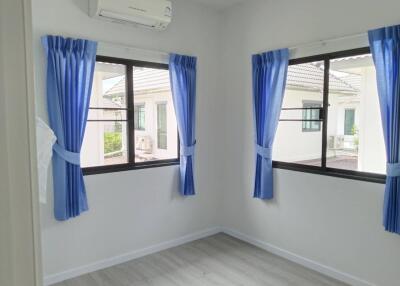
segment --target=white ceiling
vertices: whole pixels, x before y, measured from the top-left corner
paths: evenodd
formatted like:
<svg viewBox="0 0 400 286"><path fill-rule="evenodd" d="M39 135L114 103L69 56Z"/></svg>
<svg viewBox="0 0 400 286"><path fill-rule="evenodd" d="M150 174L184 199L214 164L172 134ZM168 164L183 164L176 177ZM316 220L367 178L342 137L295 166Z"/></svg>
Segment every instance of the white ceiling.
<svg viewBox="0 0 400 286"><path fill-rule="evenodd" d="M205 4L209 6L211 6L219 10L223 9L240 2L244 2L246 0L189 0L191 1L200 3Z"/></svg>

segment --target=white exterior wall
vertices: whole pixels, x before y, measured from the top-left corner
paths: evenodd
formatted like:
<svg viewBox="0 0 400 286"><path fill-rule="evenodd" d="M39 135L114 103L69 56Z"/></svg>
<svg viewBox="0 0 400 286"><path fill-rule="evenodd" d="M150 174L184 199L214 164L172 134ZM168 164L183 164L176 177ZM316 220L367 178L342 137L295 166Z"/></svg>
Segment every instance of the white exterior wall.
<svg viewBox="0 0 400 286"><path fill-rule="evenodd" d="M386 169L386 156L383 136L383 132L380 114L379 101L377 93L377 89L375 71L375 67L368 67L363 69L363 79L361 87L361 95L362 95L360 112L362 120L360 121L364 124L360 130L360 145L359 154L360 154L359 169L371 172L385 173Z"/></svg>

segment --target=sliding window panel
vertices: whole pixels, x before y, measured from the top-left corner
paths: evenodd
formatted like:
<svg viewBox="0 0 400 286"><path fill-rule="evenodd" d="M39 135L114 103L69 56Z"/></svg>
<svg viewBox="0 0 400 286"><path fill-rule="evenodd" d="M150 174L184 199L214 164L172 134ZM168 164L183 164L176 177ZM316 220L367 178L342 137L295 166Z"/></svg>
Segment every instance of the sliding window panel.
<svg viewBox="0 0 400 286"><path fill-rule="evenodd" d="M324 68L322 61L313 62L291 65L288 68L287 82L282 107L282 109L273 148L273 160L277 161L317 166L321 166L322 144L323 116L322 112L323 104Z"/></svg>
<svg viewBox="0 0 400 286"><path fill-rule="evenodd" d="M329 96L328 124L327 137L327 167L331 168L385 174L385 162L385 153L384 140L381 121L378 96L377 91L375 70L371 54L360 54L360 55L331 59L330 63Z"/></svg>

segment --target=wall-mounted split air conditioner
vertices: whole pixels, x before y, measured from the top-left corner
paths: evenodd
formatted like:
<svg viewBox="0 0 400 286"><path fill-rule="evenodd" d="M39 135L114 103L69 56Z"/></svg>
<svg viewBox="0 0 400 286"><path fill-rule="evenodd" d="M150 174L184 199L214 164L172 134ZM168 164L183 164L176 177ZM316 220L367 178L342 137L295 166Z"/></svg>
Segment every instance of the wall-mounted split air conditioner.
<svg viewBox="0 0 400 286"><path fill-rule="evenodd" d="M171 1L167 0L89 0L89 16L109 21L146 27L157 30L165 30L171 21L172 17L172 6Z"/></svg>

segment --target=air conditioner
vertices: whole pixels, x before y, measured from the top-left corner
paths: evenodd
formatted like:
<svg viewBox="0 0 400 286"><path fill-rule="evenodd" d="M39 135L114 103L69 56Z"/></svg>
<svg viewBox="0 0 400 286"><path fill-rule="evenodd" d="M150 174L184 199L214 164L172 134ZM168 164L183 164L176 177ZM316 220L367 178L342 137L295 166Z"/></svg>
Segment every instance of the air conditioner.
<svg viewBox="0 0 400 286"><path fill-rule="evenodd" d="M150 136L143 135L141 136L136 136L135 145L137 150L140 150L145 152L146 153L152 153L152 140Z"/></svg>
<svg viewBox="0 0 400 286"><path fill-rule="evenodd" d="M132 24L158 30L165 30L171 21L172 15L172 6L171 1L167 0L89 0L89 16L115 22L127 24Z"/></svg>
<svg viewBox="0 0 400 286"><path fill-rule="evenodd" d="M328 149L343 149L344 147L344 136L340 135L332 135L328 137Z"/></svg>

